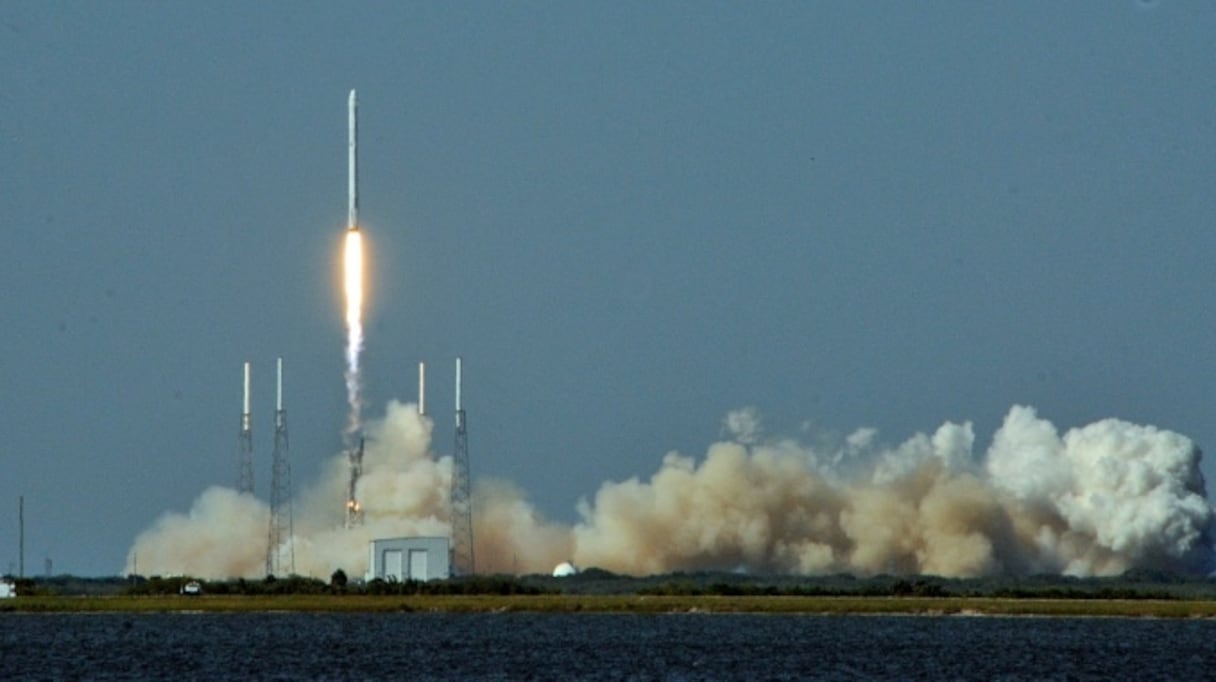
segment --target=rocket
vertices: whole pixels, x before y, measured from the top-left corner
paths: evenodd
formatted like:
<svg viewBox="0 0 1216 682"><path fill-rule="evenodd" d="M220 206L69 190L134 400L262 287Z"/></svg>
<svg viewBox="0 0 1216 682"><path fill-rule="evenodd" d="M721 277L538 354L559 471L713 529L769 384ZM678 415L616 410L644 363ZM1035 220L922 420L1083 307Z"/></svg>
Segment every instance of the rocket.
<svg viewBox="0 0 1216 682"><path fill-rule="evenodd" d="M357 162L357 100L356 91L352 89L349 94L348 107L349 122L348 127L348 142L349 146L348 159L348 231L359 231L358 221Z"/></svg>

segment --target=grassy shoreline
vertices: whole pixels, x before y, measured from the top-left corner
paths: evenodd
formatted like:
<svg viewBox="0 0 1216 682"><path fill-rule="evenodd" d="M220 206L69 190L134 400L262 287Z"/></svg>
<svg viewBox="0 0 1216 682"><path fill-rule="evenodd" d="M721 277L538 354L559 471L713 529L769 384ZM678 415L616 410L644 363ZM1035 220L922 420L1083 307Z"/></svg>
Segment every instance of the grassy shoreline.
<svg viewBox="0 0 1216 682"><path fill-rule="evenodd" d="M1053 599L973 597L882 597L566 595L373 596L359 595L282 595L266 596L210 595L190 597L176 596L32 596L0 601L0 613L73 613L96 612L142 613L179 612L327 612L380 613L405 612L484 613L514 612L553 613L726 613L840 615L890 614L915 615L988 615L1201 618L1216 617L1216 601L1201 600L1109 599Z"/></svg>

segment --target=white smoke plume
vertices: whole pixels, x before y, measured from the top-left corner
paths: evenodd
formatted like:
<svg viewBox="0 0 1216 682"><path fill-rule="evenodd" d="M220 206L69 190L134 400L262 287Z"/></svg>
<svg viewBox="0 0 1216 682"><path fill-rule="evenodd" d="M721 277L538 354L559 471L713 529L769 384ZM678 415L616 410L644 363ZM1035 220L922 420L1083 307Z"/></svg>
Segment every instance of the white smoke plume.
<svg viewBox="0 0 1216 682"><path fill-rule="evenodd" d="M918 434L892 449L878 449L873 429L859 430L836 449L765 437L759 415L749 408L726 416L723 441L712 444L702 459L669 452L650 478L606 483L577 509L581 520L571 527L545 520L514 484L480 480L473 492L475 555L477 572L544 573L563 560L629 574L711 569L793 573L909 573L960 576L1039 573L1110 576L1138 566L1198 573L1213 570L1211 539L1214 511L1207 501L1196 445L1180 434L1109 418L1063 434L1028 407L1013 407L983 457L975 456L972 425L946 423L931 435ZM451 458L431 452L432 422L412 405L390 402L383 420L368 421L364 472L357 491L366 513L364 526L341 528L347 469L344 457L335 457L319 483L295 503L296 572L324 578L339 567L355 577L365 572L371 538L447 534ZM126 565L148 574L189 574L204 577L260 577L265 567L268 510L262 502L222 487L203 492L187 514L169 512L135 540Z"/></svg>

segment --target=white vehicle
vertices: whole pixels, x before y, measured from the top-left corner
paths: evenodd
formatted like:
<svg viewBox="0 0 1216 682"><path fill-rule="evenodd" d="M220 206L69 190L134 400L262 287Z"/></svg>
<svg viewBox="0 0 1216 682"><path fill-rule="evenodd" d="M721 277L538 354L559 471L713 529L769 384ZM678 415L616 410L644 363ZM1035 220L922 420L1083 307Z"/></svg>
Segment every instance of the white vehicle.
<svg viewBox="0 0 1216 682"><path fill-rule="evenodd" d="M200 582L191 580L183 584L180 589L180 594L192 596L197 596L202 594L202 588Z"/></svg>
<svg viewBox="0 0 1216 682"><path fill-rule="evenodd" d="M7 580L0 580L0 599L7 598L13 598L17 596L16 585Z"/></svg>

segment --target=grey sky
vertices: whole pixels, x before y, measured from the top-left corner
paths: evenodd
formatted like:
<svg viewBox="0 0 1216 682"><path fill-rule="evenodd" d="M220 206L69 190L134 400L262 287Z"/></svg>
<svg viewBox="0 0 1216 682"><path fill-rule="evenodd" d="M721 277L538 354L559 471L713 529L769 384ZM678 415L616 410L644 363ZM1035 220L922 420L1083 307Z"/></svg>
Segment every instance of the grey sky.
<svg viewBox="0 0 1216 682"><path fill-rule="evenodd" d="M253 361L257 492L268 490L274 357L285 356L295 487L308 485L338 448L345 414L338 258L345 214L346 92L360 90L361 210L372 269L365 369L370 417L391 398L414 400L417 361L427 360L438 452L450 452L451 361L464 355L473 475L511 478L551 517L573 521L575 503L606 481L651 474L668 449L701 455L731 408L757 406L770 434L816 439L872 425L891 444L950 420L975 422L981 454L1010 404L1031 404L1062 429L1111 416L1179 431L1213 448L1211 343L1216 319L1203 303L1216 281L1210 254L1216 249L1216 7L1206 2L402 3L0 2L0 203L7 245L0 253L0 572L17 562L17 496L27 497L27 575L51 556L57 573L108 574L119 570L133 538L166 510L184 510L207 485L234 483L241 362Z"/></svg>

